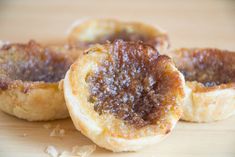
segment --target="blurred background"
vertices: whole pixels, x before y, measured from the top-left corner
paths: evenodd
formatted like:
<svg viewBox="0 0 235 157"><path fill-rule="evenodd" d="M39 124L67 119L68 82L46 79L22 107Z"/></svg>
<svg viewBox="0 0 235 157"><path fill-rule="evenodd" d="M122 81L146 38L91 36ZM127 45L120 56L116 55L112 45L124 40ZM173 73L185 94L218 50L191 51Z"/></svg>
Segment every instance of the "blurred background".
<svg viewBox="0 0 235 157"><path fill-rule="evenodd" d="M21 0L0 0L0 38L6 40L17 42L27 41L31 38L44 43L65 39L66 35L66 31L72 23L76 20L98 17L99 18L103 18L105 17L131 21L140 21L157 26L159 26L168 32L170 37L172 47L215 47L232 50L235 50L235 0L149 0L98 0L87 0L83 1L79 0L50 0L45 1Z"/></svg>

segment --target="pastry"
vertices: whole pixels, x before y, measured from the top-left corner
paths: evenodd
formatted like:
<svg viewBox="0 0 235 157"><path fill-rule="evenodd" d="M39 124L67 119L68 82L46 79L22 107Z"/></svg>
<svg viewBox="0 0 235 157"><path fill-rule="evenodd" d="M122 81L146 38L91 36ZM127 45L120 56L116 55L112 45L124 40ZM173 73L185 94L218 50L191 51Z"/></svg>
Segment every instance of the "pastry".
<svg viewBox="0 0 235 157"><path fill-rule="evenodd" d="M186 92L185 101L183 107L183 114L181 118L183 120L195 122L210 122L224 119L234 114L235 112L235 53L227 51L216 49L208 48L202 49L198 48L192 49L183 48L170 52L169 55L172 56L177 67L183 74L185 78L186 82Z"/></svg>
<svg viewBox="0 0 235 157"><path fill-rule="evenodd" d="M169 41L168 36L165 31L162 30L143 23L137 22L124 22L116 20L110 19L92 19L94 20L89 20L82 22L76 22L69 31L68 37L68 41L71 45L75 45L79 48L84 49L88 48L89 46L97 43L102 44L106 43L108 41L112 42L116 39L122 39L126 41L142 41L150 45L155 48L159 51L162 52L166 50L169 46Z"/></svg>
<svg viewBox="0 0 235 157"><path fill-rule="evenodd" d="M19 118L24 119L31 121L41 121L58 119L65 118L69 116L65 103L63 95L63 91L59 90L58 86L61 79L63 79L66 72L69 67L72 63L72 59L66 56L65 54L56 52L51 49L42 46L33 41L31 41L26 44L2 44L0 51L0 109L8 114L13 115Z"/></svg>
<svg viewBox="0 0 235 157"><path fill-rule="evenodd" d="M112 43L108 43L104 45L96 45L87 50L83 56L75 61L67 72L64 80L63 87L66 103L71 117L76 128L98 145L102 147L116 152L125 151L135 151L145 146L159 142L171 132L181 115L181 109L180 105L184 97L184 79L182 75L175 67L172 60L167 56L158 54L156 50L151 47L140 42L126 42L121 40L117 40Z"/></svg>

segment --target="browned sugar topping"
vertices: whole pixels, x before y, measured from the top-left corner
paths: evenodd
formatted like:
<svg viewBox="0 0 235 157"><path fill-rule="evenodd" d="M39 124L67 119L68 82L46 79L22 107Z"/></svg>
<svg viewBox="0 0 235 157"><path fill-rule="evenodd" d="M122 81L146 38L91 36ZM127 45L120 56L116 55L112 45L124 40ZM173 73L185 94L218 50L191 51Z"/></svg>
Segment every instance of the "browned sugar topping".
<svg viewBox="0 0 235 157"><path fill-rule="evenodd" d="M109 113L113 114L117 118L124 120L128 124L132 125L137 128L140 128L150 124L155 124L166 120L165 114L172 110L174 110L176 106L175 101L176 94L173 94L179 89L180 81L179 75L169 69L169 63L171 60L166 56L160 56L154 49L139 42L136 43L132 42L123 42L121 39L111 44L108 50L109 55L107 59L103 61L98 70L88 76L87 81L90 87L90 96L89 101L94 103L94 110L100 114Z"/></svg>
<svg viewBox="0 0 235 157"><path fill-rule="evenodd" d="M221 51L217 49L182 49L182 54L182 58L177 61L176 62L177 65L179 69L183 74L184 75L186 80L189 81L197 81L203 83L206 87L213 86L228 83L235 82L235 53L225 51Z"/></svg>
<svg viewBox="0 0 235 157"><path fill-rule="evenodd" d="M48 48L45 48L31 40L28 44L14 44L4 45L0 50L0 76L1 82L4 80L12 80L33 81L56 82L63 78L71 63L64 55L54 52Z"/></svg>

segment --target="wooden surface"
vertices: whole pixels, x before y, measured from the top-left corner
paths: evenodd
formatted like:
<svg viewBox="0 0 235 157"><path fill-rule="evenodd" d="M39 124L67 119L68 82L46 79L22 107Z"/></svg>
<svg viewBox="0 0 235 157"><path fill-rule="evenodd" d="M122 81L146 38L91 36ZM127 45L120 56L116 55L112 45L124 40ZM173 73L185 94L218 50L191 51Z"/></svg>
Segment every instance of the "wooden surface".
<svg viewBox="0 0 235 157"><path fill-rule="evenodd" d="M149 0L135 0L128 1L124 0L112 1L108 0L92 1L77 1L73 0L69 1L27 1L23 0L13 1L2 0L0 3L0 38L6 40L17 42L25 42L32 38L44 43L57 41L65 38L65 31L75 19L84 19L94 17L105 17L116 18L126 20L142 21L154 25L158 25L168 31L173 48L180 47L216 47L235 51L235 1L231 0L196 0L182 0L178 1L170 0L159 1ZM153 157L164 157L171 156L178 157L205 156L224 157L231 156L235 157L235 116L226 120L208 124L200 124L179 122L172 134L160 144L149 147L139 152L133 153L112 153L103 149L98 148L92 156L97 157L109 156L140 157L146 156ZM54 127L58 123L66 130L66 134L63 138L49 137L50 130L43 128L43 123L33 123L20 120L0 112L0 157L42 157L47 156L44 152L45 147L49 145L55 145L60 150L70 150L72 146L76 145L91 144L92 142L75 130L70 119L58 121L50 122Z"/></svg>

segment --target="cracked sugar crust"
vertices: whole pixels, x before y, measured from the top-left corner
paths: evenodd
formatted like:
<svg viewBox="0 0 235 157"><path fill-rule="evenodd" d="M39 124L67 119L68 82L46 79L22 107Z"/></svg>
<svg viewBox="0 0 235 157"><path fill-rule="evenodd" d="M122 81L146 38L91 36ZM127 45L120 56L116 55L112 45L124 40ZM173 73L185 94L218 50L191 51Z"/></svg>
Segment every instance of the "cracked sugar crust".
<svg viewBox="0 0 235 157"><path fill-rule="evenodd" d="M125 123L133 126L136 128L140 128L145 126L164 122L167 114L177 109L176 101L177 93L181 86L181 80L177 72L174 71L169 67L172 62L169 57L163 55L159 55L156 50L155 50L150 47L139 42L125 42L121 40L116 41L109 47L108 56L99 66L97 70L92 73L88 76L86 81L89 83L90 93L89 101L94 103L94 110L100 114L111 113L117 118L125 121Z"/></svg>
<svg viewBox="0 0 235 157"><path fill-rule="evenodd" d="M57 82L63 78L71 63L71 60L61 53L55 52L49 48L43 47L35 42L31 41L26 44L8 44L4 45L0 50L0 72L1 86L2 90L6 85L6 82L17 80L32 82L38 81L49 82ZM5 81L5 86L3 85Z"/></svg>
<svg viewBox="0 0 235 157"><path fill-rule="evenodd" d="M183 74L185 77L186 81L196 81L202 83L205 87L210 87L218 85L230 83L234 83L235 81L235 53L226 51L224 51L217 49L212 49L206 48L208 49L182 49L176 50L176 54L173 54L174 62L175 60L176 65Z"/></svg>

